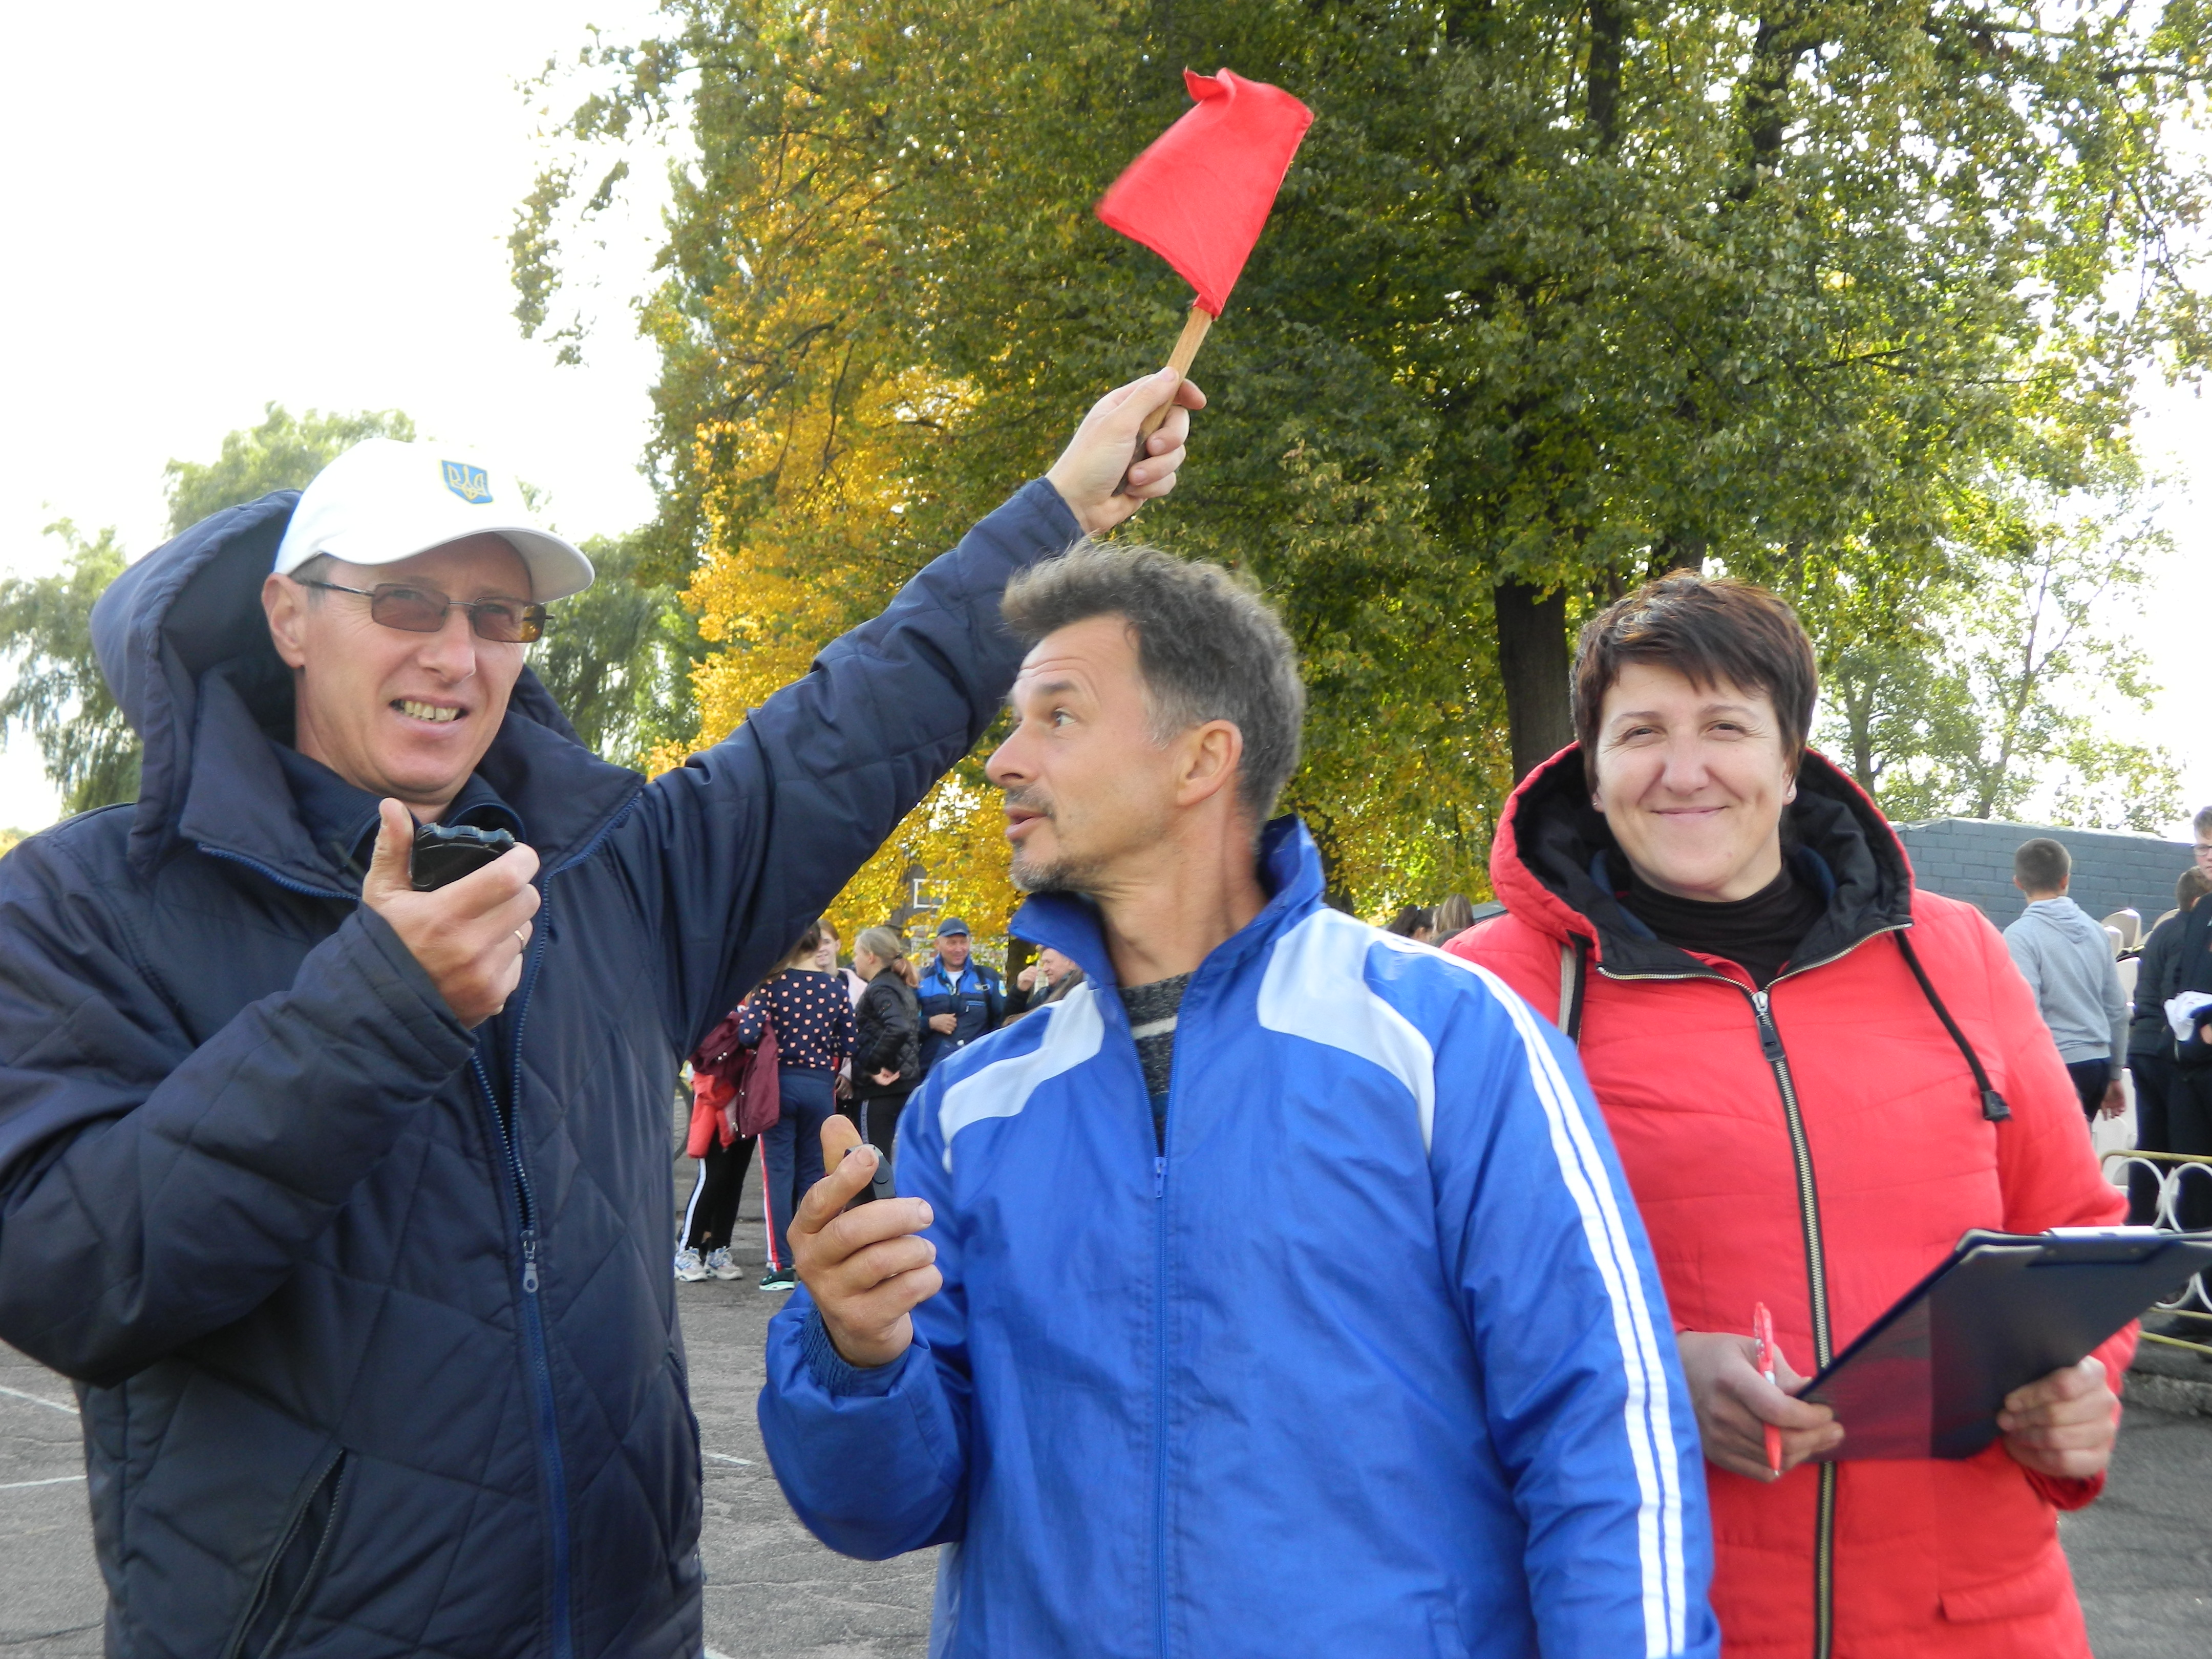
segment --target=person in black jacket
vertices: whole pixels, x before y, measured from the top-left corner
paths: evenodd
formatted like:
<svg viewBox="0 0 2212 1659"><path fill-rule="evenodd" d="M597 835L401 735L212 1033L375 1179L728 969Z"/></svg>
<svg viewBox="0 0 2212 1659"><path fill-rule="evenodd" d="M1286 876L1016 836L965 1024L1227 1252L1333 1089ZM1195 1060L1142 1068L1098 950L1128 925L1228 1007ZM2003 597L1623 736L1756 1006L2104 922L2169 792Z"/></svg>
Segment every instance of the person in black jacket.
<svg viewBox="0 0 2212 1659"><path fill-rule="evenodd" d="M918 976L896 931L881 927L865 929L856 939L852 967L867 983L858 1006L853 1063L854 1117L861 1134L890 1164L894 1155L897 1121L908 1098L922 1077L919 1055L920 1014L914 986Z"/></svg>
<svg viewBox="0 0 2212 1659"><path fill-rule="evenodd" d="M1041 947L1036 959L1020 971L1016 989L1008 994L1008 1020L1062 1000L1084 981L1083 971L1072 959L1049 946Z"/></svg>
<svg viewBox="0 0 2212 1659"><path fill-rule="evenodd" d="M2135 1091L2137 1151L2172 1152L2169 1100L2177 1085L2173 1036L2164 1006L2179 989L2180 949L2188 918L2199 899L2212 890L2212 879L2194 866L2178 878L2175 910L2155 926L2137 955L2127 1060ZM2130 1224L2148 1224L2154 1219L2159 1180L2150 1170L2138 1167L2130 1170Z"/></svg>
<svg viewBox="0 0 2212 1659"><path fill-rule="evenodd" d="M592 580L580 552L530 525L512 477L442 446L361 445L309 484L216 514L124 570L94 606L91 634L111 690L144 747L140 797L31 836L0 864L0 1339L77 1382L109 1652L143 1659L276 1652L696 1659L702 1646L700 1455L667 1252L675 1228L668 1134L677 1066L1000 714L1022 653L999 622L1005 582L1170 488L1188 421L1176 413L1133 467L1136 427L1177 385L1164 374L1103 398L1048 477L1032 481L719 743L649 781L592 753L526 665L549 602ZM512 849L448 885L415 890L409 854L418 822L507 833Z"/></svg>
<svg viewBox="0 0 2212 1659"><path fill-rule="evenodd" d="M2212 1158L2212 1006L2198 1006L2191 1036L2173 1047L2174 1066L2166 1096L2166 1148L2174 1153ZM2212 902L2202 899L2181 917L2171 980L2172 994L2188 993L2212 995ZM2212 1228L2212 1181L2199 1170L2176 1181L2175 1219L2189 1231ZM2198 842L2206 841L2212 807L2199 814ZM2197 867L2203 872L2206 861L2200 858Z"/></svg>

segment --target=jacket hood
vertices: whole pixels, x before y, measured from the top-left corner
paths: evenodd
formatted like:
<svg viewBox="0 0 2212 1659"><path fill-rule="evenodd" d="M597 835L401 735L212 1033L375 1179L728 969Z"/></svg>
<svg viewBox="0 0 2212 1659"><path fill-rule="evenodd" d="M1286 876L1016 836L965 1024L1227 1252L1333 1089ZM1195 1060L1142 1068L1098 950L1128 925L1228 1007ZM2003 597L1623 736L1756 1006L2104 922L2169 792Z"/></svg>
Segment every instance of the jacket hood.
<svg viewBox="0 0 2212 1659"><path fill-rule="evenodd" d="M1304 915L1323 902L1325 887L1319 851L1299 819L1287 815L1270 822L1262 831L1258 846L1259 875L1270 898L1259 915L1208 957L1208 963L1242 957L1265 945L1288 922ZM1099 911L1091 900L1073 894L1053 892L1034 896L1016 912L1008 927L1012 933L1031 943L1056 949L1076 963L1087 981L1102 989L1116 989L1118 981L1106 949Z"/></svg>
<svg viewBox="0 0 2212 1659"><path fill-rule="evenodd" d="M1680 974L1702 966L1691 954L1658 940L1619 900L1626 881L1626 864L1602 815L1591 805L1579 747L1570 745L1528 775L1510 799L1490 856L1493 889L1511 914L1563 944L1577 937L1593 942L1598 963L1614 974ZM1793 958L1809 963L1830 959L1875 933L1911 925L1912 876L1904 848L1876 807L1850 778L1819 753L1808 749L1797 773L1797 794L1782 817L1784 852L1802 874L1828 895L1827 907Z"/></svg>
<svg viewBox="0 0 2212 1659"><path fill-rule="evenodd" d="M292 678L270 642L259 593L300 494L285 489L211 515L126 568L101 595L92 613L92 640L105 678L145 751L130 843L131 863L148 869L179 841L247 860L317 890L341 892L331 860L309 841L267 738L289 743L294 722ZM520 814L542 855L578 844L635 793L641 779L592 755L533 673L524 668L480 773Z"/></svg>
<svg viewBox="0 0 2212 1659"><path fill-rule="evenodd" d="M2046 927L2073 941L2094 942L2100 949L2109 949L2109 939L2101 922L2089 916L2069 895L2062 895L2054 899L2029 902L2014 925Z"/></svg>

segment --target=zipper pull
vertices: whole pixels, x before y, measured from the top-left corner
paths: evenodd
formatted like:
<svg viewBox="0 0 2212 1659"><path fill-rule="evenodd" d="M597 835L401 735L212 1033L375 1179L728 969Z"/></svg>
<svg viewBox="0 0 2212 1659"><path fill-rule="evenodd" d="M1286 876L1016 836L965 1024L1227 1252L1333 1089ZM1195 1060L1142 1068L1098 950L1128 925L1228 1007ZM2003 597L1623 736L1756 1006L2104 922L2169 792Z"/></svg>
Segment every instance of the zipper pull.
<svg viewBox="0 0 2212 1659"><path fill-rule="evenodd" d="M1155 1198L1161 1197L1164 1194L1166 1160L1164 1154L1155 1157Z"/></svg>
<svg viewBox="0 0 2212 1659"><path fill-rule="evenodd" d="M1779 1036L1771 1018L1769 994L1764 991L1755 991L1752 994L1764 1057L1771 1064L1783 1062L1786 1057Z"/></svg>
<svg viewBox="0 0 2212 1659"><path fill-rule="evenodd" d="M538 1243L534 1227L524 1231L521 1236L524 1256L523 1288L526 1294L536 1295L539 1288L537 1259Z"/></svg>

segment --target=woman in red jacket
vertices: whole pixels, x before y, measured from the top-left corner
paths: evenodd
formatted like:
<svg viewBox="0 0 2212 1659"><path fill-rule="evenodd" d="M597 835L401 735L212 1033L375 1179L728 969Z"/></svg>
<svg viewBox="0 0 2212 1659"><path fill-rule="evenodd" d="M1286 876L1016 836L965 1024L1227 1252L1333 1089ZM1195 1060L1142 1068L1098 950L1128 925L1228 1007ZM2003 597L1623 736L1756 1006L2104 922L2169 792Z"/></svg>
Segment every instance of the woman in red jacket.
<svg viewBox="0 0 2212 1659"><path fill-rule="evenodd" d="M1707 1457L1717 1556L1713 1596L1730 1659L2089 1656L2055 1519L2099 1492L2118 1425L2114 1386L2133 1351L2131 1329L2082 1362L2015 1392L1991 1448L1967 1461L1850 1461L1849 1425L1789 1392L1858 1334L1975 1227L2022 1232L2121 1220L2126 1200L2102 1180L2066 1072L1999 935L1971 906L1915 890L1904 851L1879 812L1840 771L1804 746L1817 689L1813 653L1792 611L1749 584L1677 574L1616 603L1583 629L1574 673L1577 744L1529 775L1513 796L1492 853L1493 886L1509 913L1456 938L1447 948L1498 973L1576 1039L1658 1256ZM1752 1310L1762 1300L1774 1311L1784 1364L1778 1389L1753 1369ZM1784 1474L1768 1473L1765 1425L1782 1429Z"/></svg>

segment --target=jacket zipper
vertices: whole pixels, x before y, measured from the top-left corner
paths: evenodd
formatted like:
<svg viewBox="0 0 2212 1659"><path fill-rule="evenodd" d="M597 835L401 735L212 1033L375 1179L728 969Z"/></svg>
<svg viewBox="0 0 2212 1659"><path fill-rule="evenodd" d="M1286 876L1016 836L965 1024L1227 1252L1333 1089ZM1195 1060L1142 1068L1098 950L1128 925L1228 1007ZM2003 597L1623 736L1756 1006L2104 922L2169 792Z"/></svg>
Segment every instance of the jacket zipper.
<svg viewBox="0 0 2212 1659"><path fill-rule="evenodd" d="M532 1414L540 1458L549 1487L548 1523L553 1555L552 1652L556 1659L568 1659L572 1650L570 1601L569 1518L562 1449L539 1293L538 1244L534 1196L517 1141L499 1111L497 1098L480 1049L471 1058L471 1067L514 1186L521 1258L521 1311L531 1370ZM522 1039L528 1006L550 927L550 896L533 934L529 963L515 1004L515 1018L510 1062L511 1112L520 1112L522 1079Z"/></svg>
<svg viewBox="0 0 2212 1659"><path fill-rule="evenodd" d="M313 1586L315 1571L327 1549L331 1533L334 1531L347 1472L345 1451L341 1446L323 1462L297 1502L275 1547L264 1561L254 1592L224 1653L224 1659L241 1659L245 1644L256 1620L265 1612L276 1571L299 1534L315 1495L336 1472L337 1478L324 1533L281 1623L260 1650L263 1656L275 1651L296 1614L299 1602Z"/></svg>
<svg viewBox="0 0 2212 1659"><path fill-rule="evenodd" d="M348 893L341 889L319 887L284 876L269 866L246 855L228 851L203 843L194 843L196 849L205 855L248 868L286 890L313 897L357 904L359 896Z"/></svg>
<svg viewBox="0 0 2212 1659"><path fill-rule="evenodd" d="M1784 1109L1798 1187L1802 1230L1805 1241L1816 1374L1832 1361L1832 1347L1824 1246L1814 1172L1789 1060L1773 1019L1767 990L1751 993L1763 1051L1776 1080ZM1833 1632L1833 1543L1837 1486L1837 1465L1830 1462L1819 1466L1815 1531L1814 1659L1830 1659Z"/></svg>
<svg viewBox="0 0 2212 1659"><path fill-rule="evenodd" d="M1154 1159L1155 1297L1156 1301L1153 1405L1155 1427L1153 1552L1156 1604L1156 1637L1160 1659L1169 1659L1167 1569L1168 1399L1168 1249L1164 1188L1167 1162L1163 1146Z"/></svg>
<svg viewBox="0 0 2212 1659"><path fill-rule="evenodd" d="M1792 968L1769 981L1768 990L1752 990L1729 976L1717 973L1621 975L1599 970L1617 980L1712 980L1727 985L1749 997L1762 1051L1777 1083L1791 1146L1808 1282L1816 1373L1833 1358L1825 1253L1815 1174L1788 1057L1771 1014L1771 990L1784 979L1829 965L1873 939L1897 929L1885 927L1826 958ZM1833 1633L1833 1559L1838 1482L1837 1465L1822 1463L1818 1470L1814 1588L1814 1636L1812 1659L1831 1659Z"/></svg>
<svg viewBox="0 0 2212 1659"><path fill-rule="evenodd" d="M471 1066L513 1182L520 1229L523 1321L532 1371L532 1407L540 1458L550 1487L549 1524L553 1553L553 1659L571 1659L573 1650L570 1568L570 1524L549 1356L539 1298L538 1241L533 1195L518 1146L501 1115L479 1044L471 1056ZM514 1002L515 1019L511 1057L512 1110L520 1108L522 1075L522 1039L529 1003L551 929L550 880L589 858L634 809L640 796L634 795L582 848L541 878L542 913L533 931L525 975ZM283 888L311 896L358 902L356 896L301 884L247 856L195 842L199 852L246 866Z"/></svg>
<svg viewBox="0 0 2212 1659"><path fill-rule="evenodd" d="M1156 1644L1159 1659L1170 1659L1168 1514L1170 1460L1170 1256L1165 1184L1168 1170L1166 1142L1179 1119L1174 1102L1176 1073L1171 1067L1169 1083L1169 1103L1158 1133L1153 1164L1155 1310L1153 1404L1155 1430L1153 1564L1154 1567ZM1145 1126L1152 1127L1149 1094L1146 1095ZM1132 1060L1138 1060L1132 1038ZM1188 1006L1188 986L1182 1001Z"/></svg>

